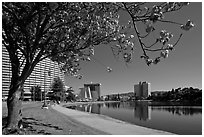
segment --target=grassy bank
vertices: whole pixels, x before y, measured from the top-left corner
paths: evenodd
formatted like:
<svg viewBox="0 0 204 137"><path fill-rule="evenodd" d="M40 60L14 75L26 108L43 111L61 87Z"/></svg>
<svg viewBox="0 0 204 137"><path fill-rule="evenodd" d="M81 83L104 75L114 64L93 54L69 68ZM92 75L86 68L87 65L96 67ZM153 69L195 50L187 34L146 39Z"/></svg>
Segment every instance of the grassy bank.
<svg viewBox="0 0 204 137"><path fill-rule="evenodd" d="M23 121L24 125L23 132L20 134L33 135L82 135L102 135L106 134L106 133L84 125L74 120L69 117L54 110L50 107L48 108L50 109L41 109L41 107L42 103L38 102L32 102L28 103L23 103L22 111L23 115ZM3 128L6 124L7 110L6 105L4 102L2 105L2 126Z"/></svg>

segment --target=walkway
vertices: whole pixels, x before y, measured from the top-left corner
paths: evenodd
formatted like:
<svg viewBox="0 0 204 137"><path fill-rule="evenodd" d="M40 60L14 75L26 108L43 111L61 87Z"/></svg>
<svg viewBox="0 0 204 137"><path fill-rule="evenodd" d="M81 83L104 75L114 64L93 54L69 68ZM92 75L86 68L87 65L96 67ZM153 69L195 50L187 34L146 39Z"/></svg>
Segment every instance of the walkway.
<svg viewBox="0 0 204 137"><path fill-rule="evenodd" d="M82 123L86 125L99 130L105 132L109 134L118 135L173 135L173 134L168 132L157 130L152 129L139 126L130 124L116 119L111 118L107 116L95 114L91 114L86 112L77 111L77 110L68 109L64 107L57 105L52 105L52 108L68 116L73 119Z"/></svg>

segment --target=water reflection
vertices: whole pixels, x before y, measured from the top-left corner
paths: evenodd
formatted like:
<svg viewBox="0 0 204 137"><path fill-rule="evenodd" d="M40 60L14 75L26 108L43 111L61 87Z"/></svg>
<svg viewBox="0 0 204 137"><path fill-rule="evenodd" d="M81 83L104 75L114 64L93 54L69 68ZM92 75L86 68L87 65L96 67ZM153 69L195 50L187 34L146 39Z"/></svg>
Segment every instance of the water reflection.
<svg viewBox="0 0 204 137"><path fill-rule="evenodd" d="M89 105L91 104L87 104L85 105L81 105L76 107L76 109L82 111L91 113L100 114L102 114L100 112L101 108L100 110L101 106L101 104L93 104Z"/></svg>
<svg viewBox="0 0 204 137"><path fill-rule="evenodd" d="M150 120L151 118L151 109L149 105L148 106L148 102L144 101L140 102L122 102L106 103L105 106L109 109L130 109L128 110L133 109L134 111L134 118L136 118L140 120L147 121L145 120Z"/></svg>
<svg viewBox="0 0 204 137"><path fill-rule="evenodd" d="M76 107L77 110L83 111L91 113L101 114L101 108L114 109L133 109L134 113L134 117L142 121L151 120L151 112L154 111L166 111L174 115L191 115L191 116L195 114L202 114L202 110L201 107L182 106L159 106L157 105L155 106L151 103L147 101L139 101L137 102L117 102L98 104L91 104L81 105Z"/></svg>
<svg viewBox="0 0 204 137"><path fill-rule="evenodd" d="M120 108L120 104L122 103L119 102L115 102L111 103L105 103L105 106L108 108L110 108L113 109L111 108L115 109Z"/></svg>
<svg viewBox="0 0 204 137"><path fill-rule="evenodd" d="M147 102L135 102L134 110L134 114L135 118L139 118L137 119L145 121L147 120L150 120L151 118L151 108L149 107Z"/></svg>
<svg viewBox="0 0 204 137"><path fill-rule="evenodd" d="M164 106L154 107L153 105L152 110L166 111L174 115L189 115L191 116L195 114L202 114L202 109L198 107L194 107L182 106Z"/></svg>
<svg viewBox="0 0 204 137"><path fill-rule="evenodd" d="M107 115L114 118L138 125L151 128L156 129L167 131L178 134L201 134L202 122L202 106L182 106L167 104L162 103L160 104L157 102L156 104L152 102L143 101L140 101L136 102L117 102L111 103L93 104L89 104L77 106L72 109L75 109L87 112L92 113Z"/></svg>

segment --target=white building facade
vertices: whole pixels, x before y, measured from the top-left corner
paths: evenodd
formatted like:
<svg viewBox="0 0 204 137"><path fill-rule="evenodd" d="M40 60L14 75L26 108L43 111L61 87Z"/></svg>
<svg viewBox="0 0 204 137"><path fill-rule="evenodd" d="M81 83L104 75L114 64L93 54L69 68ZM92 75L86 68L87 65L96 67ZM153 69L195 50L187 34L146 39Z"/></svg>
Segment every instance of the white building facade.
<svg viewBox="0 0 204 137"><path fill-rule="evenodd" d="M64 83L64 75L61 71L59 67L58 63L54 62L47 58L37 64L34 69L30 76L27 78L24 84L25 98L30 98L29 95L31 95L30 90L32 86L37 86L38 84L41 88L41 90L42 92L47 91L50 89L50 86L54 78L59 77ZM11 66L8 53L5 47L3 45L2 48L2 95L3 97L7 97L8 95L10 85L10 81L12 76L11 71ZM49 74L47 73L50 72Z"/></svg>

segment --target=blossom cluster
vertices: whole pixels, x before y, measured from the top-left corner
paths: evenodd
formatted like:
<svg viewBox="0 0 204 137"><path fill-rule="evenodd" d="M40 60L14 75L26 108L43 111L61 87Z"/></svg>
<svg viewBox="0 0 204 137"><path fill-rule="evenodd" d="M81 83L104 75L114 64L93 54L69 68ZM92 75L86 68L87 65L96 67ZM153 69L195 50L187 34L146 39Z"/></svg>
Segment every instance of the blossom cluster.
<svg viewBox="0 0 204 137"><path fill-rule="evenodd" d="M158 57L154 59L154 60L149 58L149 56L145 55L147 56L141 56L141 58L145 58L143 59L147 62L146 63L148 66L152 64L156 64L160 62L160 58L162 57Z"/></svg>
<svg viewBox="0 0 204 137"><path fill-rule="evenodd" d="M163 12L162 11L162 7L160 6L153 6L153 8L151 12L150 19L151 21L156 22L156 21L164 18Z"/></svg>
<svg viewBox="0 0 204 137"><path fill-rule="evenodd" d="M189 5L189 2L167 2L165 8L164 7L165 11L170 12L168 11L172 11L176 9L176 7L180 7Z"/></svg>
<svg viewBox="0 0 204 137"><path fill-rule="evenodd" d="M160 36L158 40L164 45L167 44L165 43L171 40L169 39L173 37L173 34L169 32L165 31L167 30L163 30L160 32Z"/></svg>
<svg viewBox="0 0 204 137"><path fill-rule="evenodd" d="M134 46L134 43L131 41L134 37L134 35L125 35L123 32L121 35L120 33L116 39L117 40L117 44L115 44L114 48L117 53L115 54L119 55L121 53L123 57L125 62L128 63L130 63L132 59L132 55Z"/></svg>

